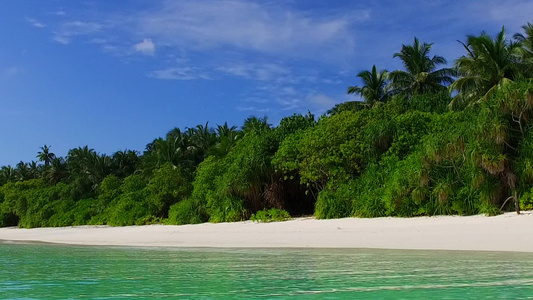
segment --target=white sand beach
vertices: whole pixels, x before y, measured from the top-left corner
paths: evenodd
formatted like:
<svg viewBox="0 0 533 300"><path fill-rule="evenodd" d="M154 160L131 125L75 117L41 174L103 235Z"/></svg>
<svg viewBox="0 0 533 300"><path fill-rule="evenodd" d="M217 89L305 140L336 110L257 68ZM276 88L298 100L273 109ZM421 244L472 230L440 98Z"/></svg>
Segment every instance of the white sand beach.
<svg viewBox="0 0 533 300"><path fill-rule="evenodd" d="M382 218L368 219L350 218L330 220L317 220L313 218L300 218L283 222L265 223L243 222L214 224L210 223L178 226L158 225L119 227L97 226L85 226L54 228L21 229L17 228L0 228L0 240L23 242L39 242L84 245L175 247L206 247L263 248L281 247L300 248L359 248L441 250L473 250L533 252L533 211L527 211L519 215L508 213L494 217L478 216L449 216L406 218Z"/></svg>

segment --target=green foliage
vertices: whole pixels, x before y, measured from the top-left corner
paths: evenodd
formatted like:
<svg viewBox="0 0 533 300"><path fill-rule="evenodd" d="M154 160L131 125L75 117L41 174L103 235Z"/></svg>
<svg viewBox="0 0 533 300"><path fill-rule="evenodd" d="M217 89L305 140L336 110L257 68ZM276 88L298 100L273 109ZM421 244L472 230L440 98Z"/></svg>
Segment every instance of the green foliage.
<svg viewBox="0 0 533 300"><path fill-rule="evenodd" d="M315 185L321 190L329 180L344 181L352 174L358 174L362 164L362 153L366 151L368 146L361 142L363 132L359 129L367 122L371 121L371 111L363 111L359 113L345 112L320 120L318 124L299 135L284 140L272 161L276 168L286 173L297 171L300 175L302 184Z"/></svg>
<svg viewBox="0 0 533 300"><path fill-rule="evenodd" d="M345 101L347 102L340 103L335 105L334 107L327 111L327 114L331 116L334 115L347 111L356 112L365 109L369 108L369 105L364 102L360 101Z"/></svg>
<svg viewBox="0 0 533 300"><path fill-rule="evenodd" d="M450 94L445 91L439 93L421 94L415 94L411 96L408 102L408 106L410 109L424 112L443 113L448 112L448 105L451 100Z"/></svg>
<svg viewBox="0 0 533 300"><path fill-rule="evenodd" d="M146 188L149 195L147 200L151 206L154 206L157 212L155 216L165 217L171 205L172 205L190 194L191 186L181 170L169 163L167 163L161 168L155 171Z"/></svg>
<svg viewBox="0 0 533 300"><path fill-rule="evenodd" d="M333 191L326 189L322 190L319 194L317 200L315 208L315 217L319 219L325 219L342 218L350 216L351 208L352 197L353 191L349 188L344 185Z"/></svg>
<svg viewBox="0 0 533 300"><path fill-rule="evenodd" d="M247 215L247 210L245 209L243 200L235 197L226 196L222 195L218 195L210 194L210 198L209 196L206 207L206 211L209 216L209 222L217 223L222 222L233 222L245 220Z"/></svg>
<svg viewBox="0 0 533 300"><path fill-rule="evenodd" d="M175 225L192 224L196 224L205 222L209 219L207 214L205 210L204 204L200 201L196 199L192 198L187 198L177 203L173 204L170 208L168 217L165 221L165 224Z"/></svg>
<svg viewBox="0 0 533 300"><path fill-rule="evenodd" d="M289 220L291 217L289 213L287 211L273 208L268 210L267 209L261 210L256 213L251 215L250 220L257 222L263 222L284 221Z"/></svg>
<svg viewBox="0 0 533 300"><path fill-rule="evenodd" d="M316 218L407 216L451 214L467 215L481 213L492 215L500 213L500 205L511 196L518 195L521 209L533 209L533 116L532 41L533 25L527 23L522 34L516 34L513 41L506 39L504 29L493 38L484 33L479 36L469 36L464 46L467 53L455 62L457 70L436 69L447 61L442 57L429 55L432 45L414 40L413 45L405 45L393 56L401 59L405 68L388 73L375 68L358 74L364 85L350 87L349 92L360 94L366 103L354 101L338 104L317 122L311 113L283 118L274 129L266 118L251 117L245 120L241 131L226 124L211 128L207 124L185 129L175 128L147 145L144 154L129 150L119 151L110 156L99 153L87 146L71 149L66 157L57 157L45 144L36 155L39 162L24 162L0 168L0 226L40 227L91 224L128 225L157 223L180 224L245 220L253 212L252 219L265 221L310 213L313 208ZM465 110L447 111L447 105L452 108ZM446 89L454 92L452 100ZM514 202L503 209L513 209Z"/></svg>

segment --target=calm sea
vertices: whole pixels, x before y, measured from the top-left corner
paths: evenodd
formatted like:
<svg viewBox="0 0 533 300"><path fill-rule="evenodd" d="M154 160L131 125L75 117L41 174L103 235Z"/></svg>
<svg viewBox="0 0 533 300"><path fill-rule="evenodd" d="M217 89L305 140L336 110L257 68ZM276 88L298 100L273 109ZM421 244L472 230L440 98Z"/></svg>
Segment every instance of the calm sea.
<svg viewBox="0 0 533 300"><path fill-rule="evenodd" d="M533 254L521 253L375 250L347 249L192 249L144 248L87 247L0 243L0 299L172 299L176 298L193 299L230 299L253 298L280 299L491 299L505 298L514 299L533 299Z"/></svg>

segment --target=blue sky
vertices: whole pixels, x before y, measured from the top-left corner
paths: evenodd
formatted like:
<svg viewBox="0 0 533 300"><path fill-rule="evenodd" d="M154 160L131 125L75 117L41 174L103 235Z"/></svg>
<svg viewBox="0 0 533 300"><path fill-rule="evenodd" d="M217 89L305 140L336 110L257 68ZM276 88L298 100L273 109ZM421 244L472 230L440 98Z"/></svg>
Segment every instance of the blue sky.
<svg viewBox="0 0 533 300"><path fill-rule="evenodd" d="M483 29L494 36L504 25L509 35L520 31L533 15L533 0L439 1L351 1L329 0L274 1L214 0L138 1L5 1L0 4L0 165L34 160L40 146L48 144L57 155L64 156L70 148L87 145L99 152L108 154L125 149L144 150L145 145L175 127L190 127L207 122L213 126L226 122L239 127L248 116L267 116L275 126L282 117L309 111L319 116L335 104L357 98L345 94L347 86L360 84L355 74L376 64L378 68L392 70L401 68L400 62L391 56L405 44L411 44L415 35L422 41L434 43L431 53L443 56L451 63L464 52L458 41L469 34L478 35Z"/></svg>

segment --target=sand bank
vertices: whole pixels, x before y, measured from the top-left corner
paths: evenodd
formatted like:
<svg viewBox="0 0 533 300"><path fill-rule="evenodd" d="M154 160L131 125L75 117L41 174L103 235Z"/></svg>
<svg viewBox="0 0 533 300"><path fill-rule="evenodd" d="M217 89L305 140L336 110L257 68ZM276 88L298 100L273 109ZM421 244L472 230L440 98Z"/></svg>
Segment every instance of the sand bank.
<svg viewBox="0 0 533 300"><path fill-rule="evenodd" d="M466 250L511 251L533 252L533 211L528 211L521 214L509 213L494 217L476 216L461 217L457 216L424 217L410 218L384 218L366 219L350 218L330 220L317 220L313 218L300 218L284 222L266 223L254 223L250 221L233 223L187 225L179 226L157 225L123 227L89 226L26 229L12 228L0 228L0 240L26 242L32 241L81 245L145 246L170 247L225 247L248 248L260 247L325 248L366 248L399 249Z"/></svg>

